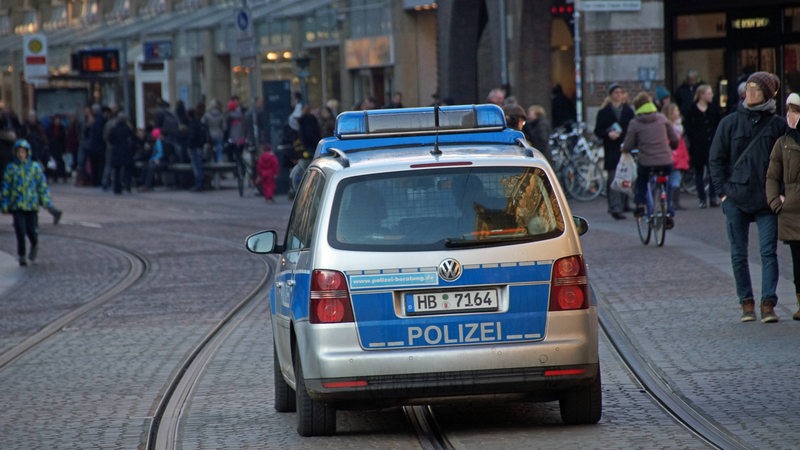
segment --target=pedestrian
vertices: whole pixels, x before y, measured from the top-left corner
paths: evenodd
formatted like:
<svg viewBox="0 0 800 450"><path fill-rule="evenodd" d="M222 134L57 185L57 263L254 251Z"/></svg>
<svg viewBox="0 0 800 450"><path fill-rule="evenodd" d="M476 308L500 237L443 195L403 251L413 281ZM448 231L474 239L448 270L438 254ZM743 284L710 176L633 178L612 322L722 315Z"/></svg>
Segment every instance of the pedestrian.
<svg viewBox="0 0 800 450"><path fill-rule="evenodd" d="M744 104L740 104L736 112L725 116L720 122L710 149L709 163L712 183L720 199L726 222L726 227L731 250L731 259L737 296L742 309L741 322L756 321L754 294L749 271L748 240L750 223L755 221L758 231L762 279L760 306L762 323L771 323L779 321L774 309L777 302L778 265L776 252L777 242L777 217L769 206L765 189L766 175L770 153L777 139L785 134L787 127L786 120L776 114L775 96L781 86L778 77L769 72L755 72L748 78Z"/></svg>
<svg viewBox="0 0 800 450"><path fill-rule="evenodd" d="M262 154L260 155L256 165L257 175L256 183L260 185L262 194L267 202L274 202L275 178L279 172L280 168L278 160L269 144L264 144L262 148Z"/></svg>
<svg viewBox="0 0 800 450"><path fill-rule="evenodd" d="M523 131L526 135L528 140L532 146L544 154L545 158L552 164L552 155L549 146L549 137L552 132L552 128L547 118L545 108L541 105L536 104L529 107L527 111L527 119Z"/></svg>
<svg viewBox="0 0 800 450"><path fill-rule="evenodd" d="M318 119L320 127L320 134L322 138L327 137L333 136L335 127L335 117L334 113L329 106L324 106L320 108L318 113L319 115Z"/></svg>
<svg viewBox="0 0 800 450"><path fill-rule="evenodd" d="M695 95L696 88L700 83L697 69L688 69L686 77L676 90L674 100L678 105L682 112L690 106Z"/></svg>
<svg viewBox="0 0 800 450"><path fill-rule="evenodd" d="M683 110L684 118L684 126L686 134L691 166L694 173L699 208L703 209L709 206L714 207L719 206L713 184L708 183L708 192L706 192L706 172L709 166L709 151L721 117L719 107L713 102L714 94L710 85L702 84L697 87L695 91L694 103L687 108Z"/></svg>
<svg viewBox="0 0 800 450"><path fill-rule="evenodd" d="M88 143L86 157L88 161L90 173L89 174L89 185L94 186L100 186L102 182L102 175L105 164L106 145L103 136L106 121L107 119L108 107L104 115L104 108L99 104L93 104L91 108L92 119L88 131Z"/></svg>
<svg viewBox="0 0 800 450"><path fill-rule="evenodd" d="M788 128L785 135L778 139L772 149L766 176L766 188L767 200L773 212L777 213L777 237L789 246L792 259L793 274L798 310L793 316L793 320L800 320L800 191L795 187L800 185L800 132L796 129L800 118L800 96L796 93L792 93L787 97L786 104L787 108L786 117Z"/></svg>
<svg viewBox="0 0 800 450"><path fill-rule="evenodd" d="M192 165L194 177L194 184L191 190L196 193L203 189L204 181L204 150L207 139L208 130L199 118L195 109L189 109L187 113L188 123L188 139L187 143L189 152L189 157Z"/></svg>
<svg viewBox="0 0 800 450"><path fill-rule="evenodd" d="M30 159L31 147L26 139L18 139L13 146L15 158L6 168L3 175L2 190L0 197L0 208L3 214L12 214L14 227L17 243L17 253L20 266L27 266L27 261L36 261L38 252L38 210L40 206L51 206L51 200L48 186L40 165ZM30 244L30 250L26 257L26 237Z"/></svg>
<svg viewBox="0 0 800 450"><path fill-rule="evenodd" d="M264 108L264 102L262 96L256 96L251 107L246 112L244 118L244 128L247 141L253 144L257 148L268 141L269 124L268 117Z"/></svg>
<svg viewBox="0 0 800 450"><path fill-rule="evenodd" d="M562 87L559 83L552 88L551 97L552 127L557 128L572 122L575 122L577 117L575 104L564 92Z"/></svg>
<svg viewBox="0 0 800 450"><path fill-rule="evenodd" d="M224 115L221 111L219 101L215 99L212 99L209 107L201 117L201 121L206 127L208 131L210 142L215 152L215 161L219 163L223 161L223 146L226 130L226 124Z"/></svg>
<svg viewBox="0 0 800 450"><path fill-rule="evenodd" d="M659 85L655 91L655 102L654 102L656 106L659 111L663 111L664 107L669 104L672 103L671 98L671 93L663 86Z"/></svg>
<svg viewBox="0 0 800 450"><path fill-rule="evenodd" d="M132 125L129 121L127 114L123 111L118 112L113 125L108 133L107 141L111 151L109 158L110 171L109 182L113 184L113 192L118 195L123 193L123 189L131 193L132 178L134 169L135 135Z"/></svg>
<svg viewBox="0 0 800 450"><path fill-rule="evenodd" d="M392 94L392 96L391 101L384 106L384 108L403 108L404 106L402 102L402 93L398 91L397 91Z"/></svg>
<svg viewBox="0 0 800 450"><path fill-rule="evenodd" d="M662 114L665 116L679 138L679 144L673 151L673 169L669 176L672 198L672 203L675 210L685 210L686 208L681 205L680 201L682 177L683 172L690 168L690 160L684 137L684 128L679 107L673 103L667 103L662 110Z"/></svg>
<svg viewBox="0 0 800 450"><path fill-rule="evenodd" d="M492 88L488 94L486 99L487 103L495 104L501 107L504 105L505 97L506 93L504 89L500 88Z"/></svg>
<svg viewBox="0 0 800 450"><path fill-rule="evenodd" d="M640 92L633 100L636 116L630 123L620 151L624 153L628 153L635 149L639 150L637 161L637 174L634 191L636 208L634 213L635 217L642 217L645 213L647 186L650 179L650 173L654 171L670 174L673 168L673 162L672 151L678 147L680 140L674 128L658 110L647 92ZM666 230L673 228L675 212L672 202L672 192L667 191L668 216L665 225Z"/></svg>
<svg viewBox="0 0 800 450"><path fill-rule="evenodd" d="M606 187L608 207L608 212L614 219L619 220L627 218L623 213L628 207L628 195L609 188L615 176L616 168L620 158L620 148L625 138L630 121L634 118L635 112L627 103L625 90L618 83L611 83L608 89L608 94L596 116L594 134L603 141L604 155L604 169L608 172Z"/></svg>
<svg viewBox="0 0 800 450"><path fill-rule="evenodd" d="M527 116L525 111L522 107L517 104L507 105L503 107L504 114L507 126L512 129L519 131L522 131L526 123Z"/></svg>
<svg viewBox="0 0 800 450"><path fill-rule="evenodd" d="M166 157L164 147L163 137L160 128L154 128L151 133L153 141L151 155L148 161L144 179L144 184L140 187L140 191L150 191L153 189L155 181L155 175L163 173L167 165L165 158Z"/></svg>
<svg viewBox="0 0 800 450"><path fill-rule="evenodd" d="M64 124L64 120L60 114L55 114L52 119L51 123L47 130L47 137L50 149L50 155L55 163L55 169L53 172L53 180L57 181L61 179L65 182L68 178L64 156L67 151L67 128Z"/></svg>

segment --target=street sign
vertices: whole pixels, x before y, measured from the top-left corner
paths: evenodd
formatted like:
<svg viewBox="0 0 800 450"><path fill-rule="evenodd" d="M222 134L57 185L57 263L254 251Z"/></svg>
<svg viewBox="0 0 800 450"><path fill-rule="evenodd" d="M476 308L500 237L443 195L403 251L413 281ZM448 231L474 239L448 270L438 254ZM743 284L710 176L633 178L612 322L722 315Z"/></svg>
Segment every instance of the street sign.
<svg viewBox="0 0 800 450"><path fill-rule="evenodd" d="M26 82L31 83L35 81L40 82L48 77L47 50L47 43L46 36L42 34L30 34L23 37L24 74Z"/></svg>
<svg viewBox="0 0 800 450"><path fill-rule="evenodd" d="M641 11L641 0L576 0L576 9L580 11L599 12L626 11Z"/></svg>

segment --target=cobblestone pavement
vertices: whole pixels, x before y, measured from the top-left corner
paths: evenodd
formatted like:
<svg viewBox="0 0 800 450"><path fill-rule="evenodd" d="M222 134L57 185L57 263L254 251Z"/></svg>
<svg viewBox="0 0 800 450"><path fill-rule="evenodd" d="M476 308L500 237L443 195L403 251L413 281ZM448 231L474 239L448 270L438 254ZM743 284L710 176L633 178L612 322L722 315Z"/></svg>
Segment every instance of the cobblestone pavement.
<svg viewBox="0 0 800 450"><path fill-rule="evenodd" d="M52 187L58 206L66 211L61 225L54 228L47 213L40 214L42 241L39 263L24 269L17 267L10 216L0 216L0 352L16 344L48 322L94 297L126 274L125 260L100 243L110 243L139 252L151 262L150 270L133 287L0 372L0 448L138 448L163 385L186 352L262 277L269 259L248 254L242 247L243 236L262 228L283 228L290 205L284 198L271 205L256 197L241 198L231 189L199 193L168 191L118 196L93 189L58 184ZM676 391L715 422L734 431L754 448L793 448L800 437L795 420L798 322L791 321L793 292L788 269L782 269L778 324L739 323L720 210L692 210L682 213L664 248L644 247L637 239L633 220L614 222L605 212L604 199L588 203L572 203L573 211L590 219L590 232L582 238L594 290L627 327L632 339L660 376ZM295 432L295 414L277 414L272 407L272 346L266 305L260 305L225 342L203 377L185 414L180 435L185 448L419 448L400 409L339 412L337 437L301 439ZM557 404L513 405L475 404L436 408L437 416L457 448L705 448L704 444L674 422L625 371L606 341L600 340L604 388L604 417L596 427L561 426ZM788 251L780 248L782 268L788 268Z"/></svg>

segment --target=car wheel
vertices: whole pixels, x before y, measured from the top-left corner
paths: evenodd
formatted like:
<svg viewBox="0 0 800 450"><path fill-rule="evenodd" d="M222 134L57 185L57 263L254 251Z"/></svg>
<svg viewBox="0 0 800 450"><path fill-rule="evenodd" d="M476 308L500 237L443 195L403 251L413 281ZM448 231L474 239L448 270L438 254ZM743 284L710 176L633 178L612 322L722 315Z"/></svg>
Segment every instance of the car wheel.
<svg viewBox="0 0 800 450"><path fill-rule="evenodd" d="M580 424L595 424L600 420L602 412L602 403L601 380L599 372L595 380L590 386L573 389L562 394L559 400L560 412L562 419L565 424L575 425Z"/></svg>
<svg viewBox="0 0 800 450"><path fill-rule="evenodd" d="M274 406L276 411L281 412L292 412L296 411L296 395L294 391L285 380L281 371L277 351L273 346L273 361L274 383Z"/></svg>
<svg viewBox="0 0 800 450"><path fill-rule="evenodd" d="M302 436L322 436L335 434L336 422L336 412L335 408L332 404L315 400L310 397L307 392L301 363L297 348L295 350L296 398L297 416L298 422L297 431Z"/></svg>

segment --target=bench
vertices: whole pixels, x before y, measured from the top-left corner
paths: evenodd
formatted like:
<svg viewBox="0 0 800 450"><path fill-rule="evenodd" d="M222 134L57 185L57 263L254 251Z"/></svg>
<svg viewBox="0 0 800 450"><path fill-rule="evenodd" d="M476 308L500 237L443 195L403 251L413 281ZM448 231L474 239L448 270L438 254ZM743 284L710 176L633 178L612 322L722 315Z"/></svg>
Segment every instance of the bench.
<svg viewBox="0 0 800 450"><path fill-rule="evenodd" d="M208 162L203 165L203 170L206 175L210 174L212 187L215 189L220 189L220 174L229 173L233 174L236 167L236 164L232 162ZM193 169L191 163L172 163L167 166L167 171L175 173L192 173Z"/></svg>

